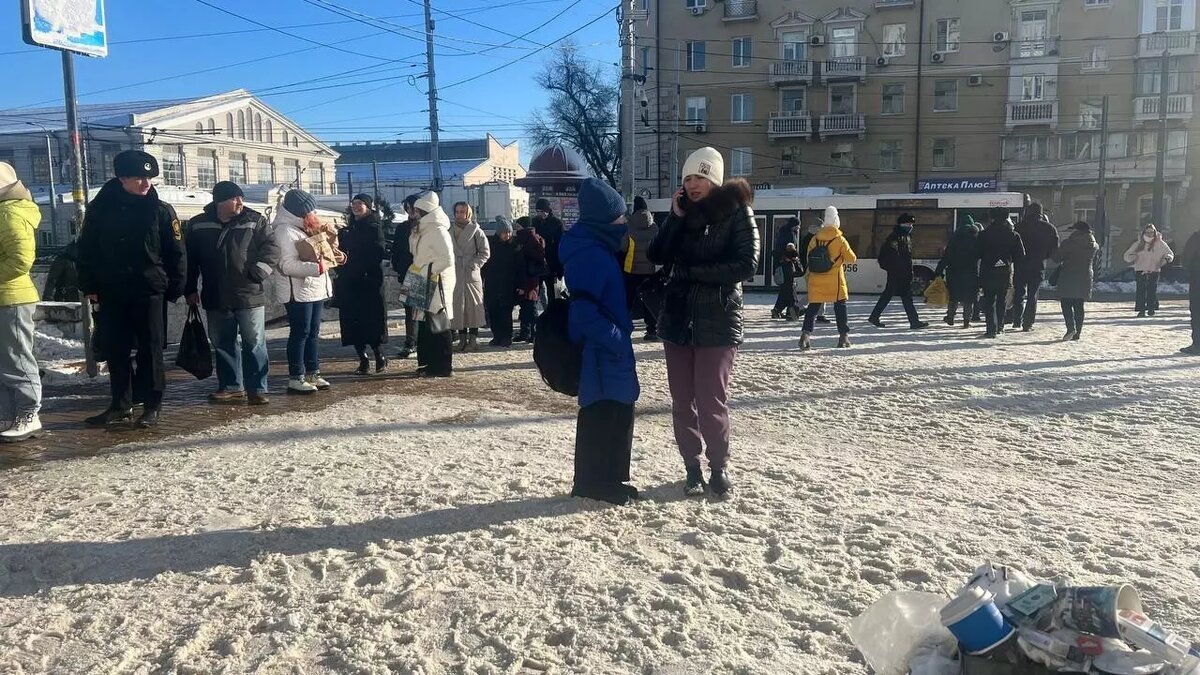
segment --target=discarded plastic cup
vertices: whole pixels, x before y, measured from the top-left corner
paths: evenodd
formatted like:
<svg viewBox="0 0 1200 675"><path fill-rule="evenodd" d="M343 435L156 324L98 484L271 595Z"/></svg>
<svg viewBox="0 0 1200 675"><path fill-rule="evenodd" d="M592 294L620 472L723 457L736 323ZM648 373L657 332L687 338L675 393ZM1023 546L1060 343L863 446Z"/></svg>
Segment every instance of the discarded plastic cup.
<svg viewBox="0 0 1200 675"><path fill-rule="evenodd" d="M942 609L940 615L942 622L958 640L968 654L979 654L989 651L1012 637L1015 629L1007 623L995 604L993 594L975 585L966 589Z"/></svg>

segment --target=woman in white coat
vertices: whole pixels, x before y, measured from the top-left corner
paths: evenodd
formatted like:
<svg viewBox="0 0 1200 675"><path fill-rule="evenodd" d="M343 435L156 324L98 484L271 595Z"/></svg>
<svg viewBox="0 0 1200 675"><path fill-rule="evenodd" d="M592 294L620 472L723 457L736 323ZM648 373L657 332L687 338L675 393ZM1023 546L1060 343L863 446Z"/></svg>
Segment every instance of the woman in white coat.
<svg viewBox="0 0 1200 675"><path fill-rule="evenodd" d="M478 351L478 328L486 324L483 284L481 269L490 257L490 248L486 235L475 220L472 208L465 201L454 204L455 221L451 233L454 249L457 284L453 296L454 315L452 326L459 336L458 351Z"/></svg>
<svg viewBox="0 0 1200 675"><path fill-rule="evenodd" d="M1157 291L1161 270L1174 260L1173 252L1163 239L1161 232L1157 230L1154 224L1148 223L1143 230L1138 240L1131 245L1124 255L1124 260L1133 265L1136 275L1136 300L1135 309L1138 317L1154 316L1159 307Z"/></svg>
<svg viewBox="0 0 1200 675"><path fill-rule="evenodd" d="M420 194L414 205L418 220L408 239L413 257L413 268L438 277L440 289L435 289L429 312L417 312L415 319L419 322L417 345L418 366L417 375L421 377L450 377L452 373L453 334L450 329L435 333L430 319L444 311L447 323L455 319L455 306L446 303L446 298L454 298L456 286L455 261L449 219L441 207L438 195L432 191Z"/></svg>
<svg viewBox="0 0 1200 675"><path fill-rule="evenodd" d="M294 188L286 193L273 223L275 236L280 252L275 279L276 299L285 305L289 326L287 349L289 377L287 393L309 394L331 387L321 376L318 349L324 302L332 296L332 286L328 272L323 262L310 262L301 260L297 248L297 243L322 230L323 226L316 216L316 201L310 194Z"/></svg>

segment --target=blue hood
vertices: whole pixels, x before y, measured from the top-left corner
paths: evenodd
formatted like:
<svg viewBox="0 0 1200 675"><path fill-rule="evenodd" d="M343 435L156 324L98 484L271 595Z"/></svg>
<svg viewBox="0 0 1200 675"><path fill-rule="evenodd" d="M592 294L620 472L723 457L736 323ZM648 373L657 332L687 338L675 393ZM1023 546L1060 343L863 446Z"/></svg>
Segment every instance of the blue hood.
<svg viewBox="0 0 1200 675"><path fill-rule="evenodd" d="M582 231L581 234L605 247L614 254L620 250L627 232L627 226L611 224L614 220L626 212L626 206L624 200L614 189L599 179L589 178L582 182L579 189L580 216L570 232ZM564 246L567 242L565 235L560 247L560 257L565 258Z"/></svg>

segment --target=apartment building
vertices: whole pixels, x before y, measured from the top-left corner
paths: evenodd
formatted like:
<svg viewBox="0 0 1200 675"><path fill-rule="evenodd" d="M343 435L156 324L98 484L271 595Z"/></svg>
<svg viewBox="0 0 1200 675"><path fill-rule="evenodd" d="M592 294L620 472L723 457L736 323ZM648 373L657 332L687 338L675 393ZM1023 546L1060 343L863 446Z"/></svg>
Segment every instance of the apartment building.
<svg viewBox="0 0 1200 675"><path fill-rule="evenodd" d="M1156 157L1161 53L1170 50L1167 163L1169 230L1179 242L1197 226L1173 215L1189 213L1189 183L1200 155L1189 150L1196 64L1195 0L689 0L645 0L636 13L638 74L646 79L628 105L634 106L636 192L665 197L677 187L682 159L695 148L710 144L727 155L726 176L743 176L759 187L828 186L845 193L1005 189L1027 192L1045 204L1057 223L1095 218L1103 100L1108 96L1108 216L1116 242L1128 238L1149 213Z"/></svg>

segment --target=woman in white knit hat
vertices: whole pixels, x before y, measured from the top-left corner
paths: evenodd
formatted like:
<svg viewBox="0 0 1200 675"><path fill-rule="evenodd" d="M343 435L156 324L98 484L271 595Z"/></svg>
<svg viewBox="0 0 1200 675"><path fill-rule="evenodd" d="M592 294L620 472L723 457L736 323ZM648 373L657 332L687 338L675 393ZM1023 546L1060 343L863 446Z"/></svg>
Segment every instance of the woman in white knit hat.
<svg viewBox="0 0 1200 675"><path fill-rule="evenodd" d="M729 388L735 356L743 339L742 282L753 277L759 264L760 242L751 207L753 191L743 178L723 184L724 160L716 150L708 146L691 154L683 166L683 186L674 196L672 210L649 249L650 260L671 271L657 333L664 342L673 414L674 434L687 471L686 495L702 495L710 485L713 493L724 494L732 487L726 470L730 452ZM709 484L704 483L700 455L707 455L711 472Z"/></svg>
<svg viewBox="0 0 1200 675"><path fill-rule="evenodd" d="M810 337L814 329L816 318L824 303L833 303L839 335L838 348L850 347L847 309L848 289L843 265L857 262L857 257L840 229L840 217L836 208L830 205L825 211L822 229L809 240L806 254L807 266L808 306L805 316L803 331L799 345L802 350L810 349Z"/></svg>
<svg viewBox="0 0 1200 675"><path fill-rule="evenodd" d="M418 364L417 375L423 377L450 377L452 373L453 335L449 328L454 316L454 307L450 301L454 296L456 285L455 258L448 217L441 207L437 192L427 192L420 194L413 206L419 219L408 239L413 257L412 269L437 276L440 288L435 288L429 311L419 312L417 318L419 322L417 345ZM434 318L441 313L445 314L435 325Z"/></svg>

